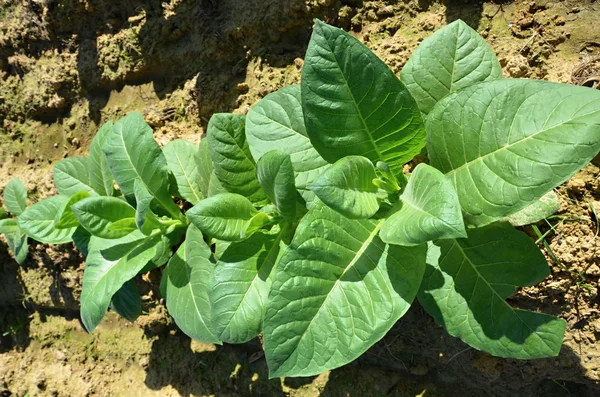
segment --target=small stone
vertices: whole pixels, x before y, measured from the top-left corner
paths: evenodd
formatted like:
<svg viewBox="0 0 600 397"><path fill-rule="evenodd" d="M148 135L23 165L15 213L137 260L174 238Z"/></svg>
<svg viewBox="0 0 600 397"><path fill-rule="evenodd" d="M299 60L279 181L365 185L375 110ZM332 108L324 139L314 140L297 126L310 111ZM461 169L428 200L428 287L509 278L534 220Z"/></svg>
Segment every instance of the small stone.
<svg viewBox="0 0 600 397"><path fill-rule="evenodd" d="M302 69L304 62L305 61L301 58L297 58L293 60L297 69Z"/></svg>
<svg viewBox="0 0 600 397"><path fill-rule="evenodd" d="M71 144L77 148L79 148L81 143L80 142L79 138L73 138L71 143L73 143Z"/></svg>
<svg viewBox="0 0 600 397"><path fill-rule="evenodd" d="M392 6L390 5L382 7L381 7L376 11L377 16L384 17L390 16L394 15L394 10Z"/></svg>
<svg viewBox="0 0 600 397"><path fill-rule="evenodd" d="M249 85L245 82L241 83L238 83L236 87L239 92L243 94L247 93L249 90Z"/></svg>
<svg viewBox="0 0 600 397"><path fill-rule="evenodd" d="M58 143L54 143L53 147L55 148L55 149L59 147L59 144Z"/></svg>

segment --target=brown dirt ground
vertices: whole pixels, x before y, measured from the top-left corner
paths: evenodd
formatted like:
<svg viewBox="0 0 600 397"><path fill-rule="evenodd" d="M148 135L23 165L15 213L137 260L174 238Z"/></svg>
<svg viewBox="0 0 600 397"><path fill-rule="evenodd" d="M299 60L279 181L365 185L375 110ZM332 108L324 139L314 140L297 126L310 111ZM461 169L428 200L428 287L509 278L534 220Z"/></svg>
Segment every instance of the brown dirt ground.
<svg viewBox="0 0 600 397"><path fill-rule="evenodd" d="M198 141L211 114L220 111L246 112L260 97L284 85L298 83L312 19L317 17L348 30L377 53L398 74L413 49L433 31L460 17L484 35L497 53L507 77L526 77L598 87L600 71L600 5L593 1L438 1L428 0L394 1L327 0L239 1L234 0L168 1L129 0L116 3L105 0L0 0L0 187L15 175L25 181L31 202L53 193L51 164L64 157L86 153L91 138L101 123L135 110L143 111L161 145L177 137ZM2 240L0 247L0 396L156 396L203 395L230 396L481 396L591 396L600 395L600 312L598 292L600 273L600 238L598 231L600 207L600 161L594 161L557 190L563 206L556 216L537 225L545 237L541 241L553 273L540 285L520 290L509 301L516 306L560 316L569 322L564 346L558 358L527 361L499 359L469 348L460 341L450 337L416 304L385 338L354 363L314 378L269 380L259 342L219 347L196 343L178 331L166 313L157 290L158 270L137 280L145 302L145 313L133 325L110 313L94 334L86 334L78 319L78 303L84 260L71 245L53 246L32 243L30 259L21 268L11 259ZM532 227L525 230L536 238Z"/></svg>

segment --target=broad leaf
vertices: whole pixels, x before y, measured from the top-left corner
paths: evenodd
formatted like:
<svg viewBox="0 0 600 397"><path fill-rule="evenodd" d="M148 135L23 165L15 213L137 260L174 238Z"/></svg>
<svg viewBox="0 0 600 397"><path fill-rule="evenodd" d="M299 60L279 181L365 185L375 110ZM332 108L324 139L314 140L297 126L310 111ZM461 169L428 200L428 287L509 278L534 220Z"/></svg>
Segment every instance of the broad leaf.
<svg viewBox="0 0 600 397"><path fill-rule="evenodd" d="M252 204L246 197L231 193L222 193L203 200L188 211L186 214L190 221L203 233L220 240L231 241L235 241L242 240L253 216L257 213Z"/></svg>
<svg viewBox="0 0 600 397"><path fill-rule="evenodd" d="M547 192L564 182L596 155L600 149L600 92L582 87L530 80L502 79L476 85L460 91L445 98L434 107L427 120L428 141L427 148L432 165L446 174L456 188L465 218L470 223L480 226L487 224L516 212L535 202Z"/></svg>
<svg viewBox="0 0 600 397"><path fill-rule="evenodd" d="M216 266L210 295L212 311L212 322L215 333L220 340L229 343L245 343L260 334L266 306L266 302L271 284L270 274L281 251L281 233L274 235L256 233L244 241L232 243L222 254Z"/></svg>
<svg viewBox="0 0 600 397"><path fill-rule="evenodd" d="M557 194L553 191L550 191L537 201L516 213L515 213L503 219L509 222L514 226L522 226L536 223L550 216L555 213L561 208L561 204Z"/></svg>
<svg viewBox="0 0 600 397"><path fill-rule="evenodd" d="M401 79L417 102L420 109L424 114L428 114L436 103L444 97L449 94L480 82L498 79L502 78L502 70L493 50L480 35L461 20L456 20L424 40L411 55L401 73Z"/></svg>
<svg viewBox="0 0 600 397"><path fill-rule="evenodd" d="M72 196L81 191L85 191L90 195L98 195L91 186L90 177L88 171L88 167L90 162L87 157L71 157L60 161L54 166L53 171L54 183L60 195Z"/></svg>
<svg viewBox="0 0 600 397"><path fill-rule="evenodd" d="M257 176L258 180L269 200L274 203L281 214L287 218L294 218L296 214L296 196L295 179L293 166L289 155L276 149L267 153L258 160L257 167Z"/></svg>
<svg viewBox="0 0 600 397"><path fill-rule="evenodd" d="M264 202L266 197L256 178L256 166L246 141L245 128L245 116L235 114L220 113L212 115L207 128L207 138L210 154L213 161L215 174L227 192L239 194L246 197L253 202Z"/></svg>
<svg viewBox="0 0 600 397"><path fill-rule="evenodd" d="M361 155L375 162L380 160L386 162L395 174L401 174L403 164L411 160L425 146L425 130L419 108L407 89L387 66L374 54L356 39L347 33L317 20L306 54L302 75L302 104L307 133L313 145L324 159L332 163L348 155Z"/></svg>
<svg viewBox="0 0 600 397"><path fill-rule="evenodd" d="M140 113L134 112L120 119L113 127L107 138L103 148L107 158L110 170L124 195L134 196L134 181L138 178L157 201L173 218L180 218L181 214L178 207L172 200L169 190L169 173L166 160L159 146L153 138L152 130L146 123Z"/></svg>
<svg viewBox="0 0 600 397"><path fill-rule="evenodd" d="M565 321L548 315L512 308L504 300L515 292L515 287L537 284L549 274L549 268L543 255L532 240L525 234L517 231L506 222L469 230L468 239L440 240L429 246L428 264L419 295L419 303L453 336L458 337L474 348L485 351L495 356L528 359L555 356L559 353L566 325Z"/></svg>
<svg viewBox="0 0 600 397"><path fill-rule="evenodd" d="M132 230L129 228L110 228L113 224L127 218L131 218L131 222L135 225L136 210L123 200L113 197L106 197L100 196L98 197L91 197L83 200L72 206L73 212L79 221L81 225L93 235L105 239L117 239L129 234Z"/></svg>
<svg viewBox="0 0 600 397"><path fill-rule="evenodd" d="M197 150L196 146L191 142L181 139L177 139L170 142L162 148L164 154L169 168L175 177L178 194L178 196L193 204L196 204L204 197L200 190L198 168L195 157Z"/></svg>
<svg viewBox="0 0 600 397"><path fill-rule="evenodd" d="M425 267L425 246L405 247L386 245L377 237L383 221L351 220L319 203L300 222L292 242L277 265L268 301L263 330L265 352L271 376L310 376L341 366L354 360L381 338L409 308L418 290Z"/></svg>
<svg viewBox="0 0 600 397"><path fill-rule="evenodd" d="M370 218L379 210L378 189L372 181L377 177L373 164L367 158L359 156L348 156L338 161L313 182L309 187L317 196L321 200L330 207L350 218L362 219Z"/></svg>
<svg viewBox="0 0 600 397"><path fill-rule="evenodd" d="M203 342L221 344L220 340L214 334L211 321L211 308L208 294L209 288L208 284L214 270L214 264L210 261L211 253L209 248L203 240L202 235L198 229L192 225L188 228L186 239L169 262L163 274L163 281L160 288L164 290L167 309L181 330L193 339Z"/></svg>
<svg viewBox="0 0 600 397"><path fill-rule="evenodd" d="M126 282L114 295L111 302L110 307L118 313L122 317L133 323L140 315L142 311L142 301L134 280L133 279Z"/></svg>
<svg viewBox="0 0 600 397"><path fill-rule="evenodd" d="M197 183L201 193L203 197L209 197L209 187L214 168L213 169L213 164L208 144L208 139L202 139L199 144L198 148L195 153L194 158L198 172L197 177Z"/></svg>
<svg viewBox="0 0 600 397"><path fill-rule="evenodd" d="M402 206L400 210L389 217L384 223L380 233L381 238L385 243L409 246L422 244L432 240L454 238L462 238L467 237L461 212L460 205L456 192L450 181L446 179L441 172L426 164L419 164L410 177L409 182L401 196Z"/></svg>
<svg viewBox="0 0 600 397"><path fill-rule="evenodd" d="M250 109L246 118L246 136L252 155L257 162L268 152L275 149L280 150L290 155L295 175L295 185L310 209L315 199L315 194L307 188L329 165L313 147L306 132L301 100L301 89L299 85L284 87L266 96Z"/></svg>
<svg viewBox="0 0 600 397"><path fill-rule="evenodd" d="M60 244L72 241L71 236L77 227L60 229L56 228L55 221L58 212L62 210L70 198L61 195L49 197L38 202L27 208L18 218L18 224L21 230L28 236L42 243L55 244Z"/></svg>
<svg viewBox="0 0 600 397"><path fill-rule="evenodd" d="M90 242L90 251L87 257L83 280L81 299L81 319L87 330L91 333L104 317L114 295L121 289L123 285L137 275L151 259L155 256L157 243L161 240L159 236L146 237L138 230L118 240L106 240L95 238Z"/></svg>
<svg viewBox="0 0 600 397"><path fill-rule="evenodd" d="M101 127L92 140L89 151L88 169L90 185L97 193L103 196L112 196L114 189L114 179L110 171L106 157L103 151L104 144L108 135L111 131L113 125L112 121L108 121Z"/></svg>
<svg viewBox="0 0 600 397"><path fill-rule="evenodd" d="M77 227L79 224L79 222L72 210L71 206L80 201L91 196L87 191L81 191L71 196L61 209L56 215L54 227L58 229Z"/></svg>
<svg viewBox="0 0 600 397"><path fill-rule="evenodd" d="M11 232L5 234L8 246L12 252L16 262L19 264L23 264L28 256L28 245L27 236L23 233L21 231L18 226L15 226L15 230Z"/></svg>
<svg viewBox="0 0 600 397"><path fill-rule="evenodd" d="M21 215L26 209L26 205L27 191L23 183L20 179L14 178L7 183L4 189L4 196L3 194L4 204L8 212L15 216Z"/></svg>

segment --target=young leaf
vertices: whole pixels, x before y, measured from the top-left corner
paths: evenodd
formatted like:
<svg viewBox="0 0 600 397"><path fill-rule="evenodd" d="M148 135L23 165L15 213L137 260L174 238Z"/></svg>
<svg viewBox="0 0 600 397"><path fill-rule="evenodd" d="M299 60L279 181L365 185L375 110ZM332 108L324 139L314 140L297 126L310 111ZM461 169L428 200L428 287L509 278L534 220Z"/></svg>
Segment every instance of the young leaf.
<svg viewBox="0 0 600 397"><path fill-rule="evenodd" d="M76 227L79 225L79 222L72 210L71 206L80 201L91 196L87 191L81 191L72 195L56 215L54 228L61 229Z"/></svg>
<svg viewBox="0 0 600 397"><path fill-rule="evenodd" d="M377 177L374 166L367 158L359 156L349 156L337 161L308 187L327 205L347 217L355 219L364 219L369 218L375 214L379 208L378 195L378 189L372 181Z"/></svg>
<svg viewBox="0 0 600 397"><path fill-rule="evenodd" d="M125 235L137 229L135 218L131 217L132 218L126 218L120 219L108 225L107 230L112 231L116 231L121 232Z"/></svg>
<svg viewBox="0 0 600 397"><path fill-rule="evenodd" d="M15 216L19 216L26 210L26 205L27 191L23 183L20 179L14 178L7 183L4 189L4 203L8 212Z"/></svg>
<svg viewBox="0 0 600 397"><path fill-rule="evenodd" d="M237 241L242 240L253 216L257 213L252 204L247 198L237 194L229 193L222 193L203 200L188 211L186 214L190 221L203 233L220 240L231 241Z"/></svg>
<svg viewBox="0 0 600 397"><path fill-rule="evenodd" d="M502 78L502 70L493 50L480 35L461 20L456 20L424 40L411 55L408 61L402 70L400 77L418 104L421 111L427 115L439 100L451 93L480 82L493 80Z"/></svg>
<svg viewBox="0 0 600 397"><path fill-rule="evenodd" d="M377 237L383 221L351 220L319 203L301 220L291 245L287 248L276 268L268 300L263 328L265 352L271 376L310 376L338 367L354 360L381 338L408 309L418 290L425 267L425 246L405 247L386 245Z"/></svg>
<svg viewBox="0 0 600 397"><path fill-rule="evenodd" d="M55 221L58 212L62 210L70 198L61 195L49 197L38 202L27 208L18 218L18 224L21 230L28 236L42 243L55 244L60 244L72 241L71 236L77 227L60 229L56 228Z"/></svg>
<svg viewBox="0 0 600 397"><path fill-rule="evenodd" d="M6 212L3 207L0 206L0 220L2 220L8 217L8 216Z"/></svg>
<svg viewBox="0 0 600 397"><path fill-rule="evenodd" d="M59 161L54 167L53 172L54 182L59 194L67 196L72 196L81 191L85 191L90 195L97 195L91 184L89 177L88 168L90 162L87 157L72 157Z"/></svg>
<svg viewBox="0 0 600 397"><path fill-rule="evenodd" d="M279 211L284 217L293 219L296 214L296 192L294 172L291 160L289 155L278 150L274 150L265 154L258 160L257 167L257 176L258 180L269 200L274 203Z"/></svg>
<svg viewBox="0 0 600 397"><path fill-rule="evenodd" d="M385 221L380 232L380 237L385 243L409 246L422 244L432 240L454 238L462 238L467 237L457 195L451 183L441 172L426 164L422 163L417 166L411 176L405 190L401 196L402 208Z"/></svg>
<svg viewBox="0 0 600 397"><path fill-rule="evenodd" d="M168 166L176 180L177 190L179 194L178 196L195 205L204 197L200 191L198 172L198 166L194 157L198 149L192 142L180 139L176 139L166 144L162 149L165 155Z"/></svg>
<svg viewBox="0 0 600 397"><path fill-rule="evenodd" d="M23 233L21 231L17 225L13 231L5 234L8 246L12 252L16 262L20 265L24 263L28 255L28 247L27 236Z"/></svg>
<svg viewBox="0 0 600 397"><path fill-rule="evenodd" d="M147 228L149 227L144 227L148 218L148 217L151 212L150 207L151 203L154 198L146 188L142 181L138 178L134 182L134 193L136 201L135 218L136 225L138 229L145 232L145 234L149 234Z"/></svg>
<svg viewBox="0 0 600 397"><path fill-rule="evenodd" d="M280 245L282 233L271 235L263 233L256 233L244 241L232 243L222 254L216 266L210 295L212 311L212 322L215 333L220 340L229 343L243 343L249 341L260 333L266 307L266 302L271 284L270 276L279 256L282 251Z"/></svg>
<svg viewBox="0 0 600 397"><path fill-rule="evenodd" d="M554 191L550 191L537 201L525 208L505 218L504 220L509 222L515 227L527 225L536 223L550 216L555 213L561 208L561 204L557 194Z"/></svg>
<svg viewBox="0 0 600 397"><path fill-rule="evenodd" d="M133 279L126 282L114 295L111 302L110 307L118 313L122 317L133 323L140 315L142 311L142 301L134 280Z"/></svg>
<svg viewBox="0 0 600 397"><path fill-rule="evenodd" d="M546 193L566 180L595 156L600 149L600 92L581 87L531 80L502 79L483 83L462 90L445 98L434 107L427 120L428 141L427 148L432 166L445 173L456 188L465 218L469 223L480 226L488 224L518 211L533 203Z"/></svg>
<svg viewBox="0 0 600 397"><path fill-rule="evenodd" d="M211 180L211 176L213 176L213 164L208 145L208 139L202 139L199 144L198 148L195 153L194 158L198 172L197 177L197 184L203 197L209 197L209 185Z"/></svg>
<svg viewBox="0 0 600 397"><path fill-rule="evenodd" d="M135 277L155 255L157 244L160 240L160 236L145 237L140 231L136 231L118 240L105 240L94 238L90 245L90 251L86 261L83 280L81 299L81 319L87 330L91 333L104 317L113 297L125 283Z"/></svg>
<svg viewBox="0 0 600 397"><path fill-rule="evenodd" d="M138 178L157 201L172 217L178 219L182 216L177 205L173 202L169 190L169 173L165 157L152 135L152 130L146 123L140 113L134 112L120 119L112 128L111 132L106 139L103 149L106 155L111 172L124 195L134 195L134 181Z"/></svg>
<svg viewBox="0 0 600 397"><path fill-rule="evenodd" d="M208 294L209 288L208 284L214 270L214 265L210 260L211 254L210 249L203 240L202 235L198 229L191 224L186 235L186 240L179 248L168 264L163 276L160 290L164 290L164 295L169 313L184 333L196 340L207 343L221 344L220 340L214 335L211 319L211 308Z"/></svg>
<svg viewBox="0 0 600 397"><path fill-rule="evenodd" d="M324 159L332 163L348 155L358 155L366 157L374 162L381 160L387 163L395 174L401 174L403 164L411 160L425 146L425 130L419 108L407 89L387 66L366 47L348 33L317 20L306 54L302 75L302 104L307 133L313 145Z"/></svg>
<svg viewBox="0 0 600 397"><path fill-rule="evenodd" d="M468 230L468 239L440 240L430 245L427 262L427 269L419 294L419 303L453 336L458 337L474 348L488 352L494 356L527 359L555 356L559 353L566 325L565 321L548 315L512 308L505 302L506 298L514 293L515 287L532 285L544 279L549 273L547 262L533 241L525 234L517 231L506 222Z"/></svg>
<svg viewBox="0 0 600 397"><path fill-rule="evenodd" d="M91 197L83 200L72 206L73 212L79 221L81 225L93 235L105 239L118 239L128 234L133 230L118 228L116 230L110 229L113 224L127 218L131 218L131 223L133 223L136 215L136 210L123 200L113 197L101 197Z"/></svg>
<svg viewBox="0 0 600 397"><path fill-rule="evenodd" d="M268 152L275 149L280 150L290 155L295 174L295 185L310 209L315 199L315 194L307 188L323 171L329 167L329 163L322 158L312 145L306 131L302 109L301 94L301 89L299 85L293 85L284 87L266 96L250 109L246 118L246 136L252 155L257 162Z"/></svg>
<svg viewBox="0 0 600 397"><path fill-rule="evenodd" d="M88 169L90 185L97 193L103 196L112 196L114 189L113 185L114 179L110 171L106 157L103 151L103 148L108 135L111 131L113 125L112 121L108 121L101 127L92 140L89 151Z"/></svg>
<svg viewBox="0 0 600 397"><path fill-rule="evenodd" d="M264 202L266 197L256 178L256 167L248 146L245 133L245 116L235 114L219 113L212 116L207 127L207 139L215 173L222 185L229 192L239 194L247 198L252 202Z"/></svg>
<svg viewBox="0 0 600 397"><path fill-rule="evenodd" d="M15 218L7 218L5 219L1 219L0 222L0 234L4 234L13 233L17 230L18 226L17 225L17 219Z"/></svg>

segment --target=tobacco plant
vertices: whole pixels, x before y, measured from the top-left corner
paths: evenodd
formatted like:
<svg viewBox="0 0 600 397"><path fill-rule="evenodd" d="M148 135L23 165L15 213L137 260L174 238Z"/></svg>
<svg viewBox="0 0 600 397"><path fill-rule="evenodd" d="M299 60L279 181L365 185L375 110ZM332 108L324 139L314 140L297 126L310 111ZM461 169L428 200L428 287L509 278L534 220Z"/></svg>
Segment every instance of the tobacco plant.
<svg viewBox="0 0 600 397"><path fill-rule="evenodd" d="M487 43L462 21L452 23L422 42L397 78L385 64L356 39L341 30L317 21L307 50L300 85L285 87L261 99L246 115L214 114L199 146L177 139L161 149L140 114L134 113L102 127L92 142L89 157L68 158L55 165L54 176L59 195L40 201L19 214L17 225L28 236L42 242L61 243L73 240L86 257L80 315L89 332L97 326L109 306L132 321L141 313L141 302L133 279L136 275L163 266L161 289L168 310L184 333L199 341L215 343L244 343L261 333L271 376L309 376L352 362L384 335L410 307L416 297L425 310L452 335L475 348L500 357L527 359L554 356L560 352L566 321L548 315L512 308L505 300L519 287L537 284L549 274L549 267L534 241L513 226L536 222L556 211L557 196L551 190L565 181L600 151L600 92L586 88L524 79L503 79L498 61ZM428 157L407 174L404 166L422 152Z"/></svg>

